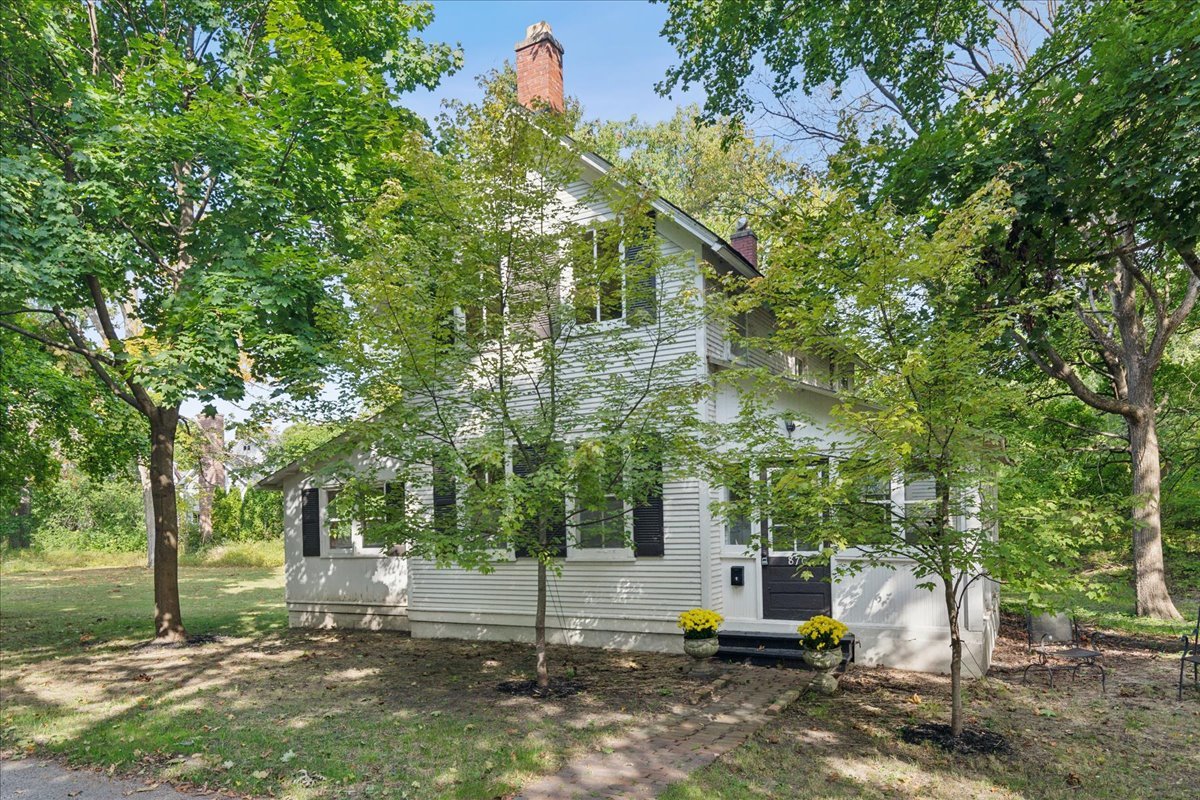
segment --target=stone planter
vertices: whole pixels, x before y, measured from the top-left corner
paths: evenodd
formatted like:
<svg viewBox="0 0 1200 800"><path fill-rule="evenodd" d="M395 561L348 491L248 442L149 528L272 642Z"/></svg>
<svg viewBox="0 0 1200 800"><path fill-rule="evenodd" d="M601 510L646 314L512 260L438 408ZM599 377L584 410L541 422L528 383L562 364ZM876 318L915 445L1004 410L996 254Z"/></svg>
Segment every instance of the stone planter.
<svg viewBox="0 0 1200 800"><path fill-rule="evenodd" d="M833 671L841 664L843 655L840 647L827 650L813 650L805 648L802 651L802 657L805 663L815 670L816 674L811 685L822 694L831 695L837 691L839 681Z"/></svg>
<svg viewBox="0 0 1200 800"><path fill-rule="evenodd" d="M719 642L717 637L712 637L697 639L684 639L684 650L686 654L699 661L703 661L712 657L716 654L719 648Z"/></svg>

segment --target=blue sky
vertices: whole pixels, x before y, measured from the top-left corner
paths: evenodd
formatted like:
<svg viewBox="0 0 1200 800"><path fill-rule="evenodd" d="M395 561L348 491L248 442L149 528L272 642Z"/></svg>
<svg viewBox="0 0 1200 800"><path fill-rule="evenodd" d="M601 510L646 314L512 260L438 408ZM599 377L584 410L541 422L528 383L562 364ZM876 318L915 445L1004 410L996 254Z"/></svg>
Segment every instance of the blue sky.
<svg viewBox="0 0 1200 800"><path fill-rule="evenodd" d="M475 77L514 58L514 44L523 39L527 25L546 20L564 47L564 91L582 101L587 118L624 119L636 114L640 119L655 121L670 117L678 103L701 100L696 92L670 99L657 96L653 88L676 58L672 47L658 35L667 16L667 6L634 0L559 2L528 0L517 2L466 0L443 0L434 3L435 21L421 36L429 40L461 43L465 58L464 68L432 92L423 90L405 96L404 103L428 119L437 113L442 98L474 99L479 96Z"/></svg>

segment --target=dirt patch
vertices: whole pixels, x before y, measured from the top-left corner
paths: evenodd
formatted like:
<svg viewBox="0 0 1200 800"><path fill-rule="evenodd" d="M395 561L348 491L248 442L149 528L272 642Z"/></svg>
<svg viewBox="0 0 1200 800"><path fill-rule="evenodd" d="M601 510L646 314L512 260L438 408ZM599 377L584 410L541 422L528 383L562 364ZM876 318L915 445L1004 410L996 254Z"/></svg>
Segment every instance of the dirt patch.
<svg viewBox="0 0 1200 800"><path fill-rule="evenodd" d="M964 755L987 754L1007 754L1010 749L1006 739L999 734L983 730L968 728L964 729L960 736L953 736L950 725L939 723L923 723L904 727L900 731L900 738L907 743L916 744L930 743L938 746L947 751Z"/></svg>
<svg viewBox="0 0 1200 800"><path fill-rule="evenodd" d="M1120 800L1149 797L1174 800L1195 800L1200 774L1196 748L1200 741L1200 691L1186 689L1182 703L1175 696L1180 654L1171 637L1113 637L1102 641L1103 662L1108 672L1108 692L1103 694L1098 677L1081 674L1076 681L1056 679L1051 689L1042 675L1021 683L1023 669L1030 661L1022 619L1006 619L994 655L993 667L987 678L964 681L964 726L983 737L982 753L944 747L951 709L950 677L855 665L840 679L841 693L829 699L805 694L754 736L751 746L736 750L665 793L662 800L739 800L750 797L773 800L812 796L832 800L963 800L970 797L992 800ZM1006 749L988 747L999 740L1007 743Z"/></svg>
<svg viewBox="0 0 1200 800"><path fill-rule="evenodd" d="M225 638L214 634L187 635L186 640L181 642L160 642L156 640L145 641L134 645L132 649L150 649L177 650L219 643Z"/></svg>
<svg viewBox="0 0 1200 800"><path fill-rule="evenodd" d="M537 698L535 699L568 697L583 692L587 688L585 684L577 680L562 678L551 679L548 687L543 689L538 686L536 680L518 680L504 681L497 686L498 691L505 694Z"/></svg>

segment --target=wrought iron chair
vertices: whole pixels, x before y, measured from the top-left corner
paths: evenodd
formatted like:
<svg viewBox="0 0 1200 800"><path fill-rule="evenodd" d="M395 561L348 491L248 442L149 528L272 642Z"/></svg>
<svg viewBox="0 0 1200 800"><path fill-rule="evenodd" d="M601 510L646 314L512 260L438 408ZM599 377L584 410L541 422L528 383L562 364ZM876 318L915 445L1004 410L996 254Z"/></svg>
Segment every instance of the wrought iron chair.
<svg viewBox="0 0 1200 800"><path fill-rule="evenodd" d="M1029 652L1038 658L1023 670L1022 683L1026 683L1031 669L1046 670L1050 687L1053 687L1054 673L1064 671L1071 671L1073 681L1077 678L1080 670L1086 668L1097 671L1101 679L1102 692L1106 692L1106 671L1101 661L1103 653L1098 649L1099 632L1089 636L1083 633L1074 617L1065 613L1035 615L1027 612L1027 639Z"/></svg>
<svg viewBox="0 0 1200 800"><path fill-rule="evenodd" d="M1186 634L1182 636L1183 650L1180 661L1178 692L1178 699L1182 700L1186 664L1191 663L1193 672L1193 684L1197 686L1200 673L1200 608L1198 608L1196 625L1190 640Z"/></svg>

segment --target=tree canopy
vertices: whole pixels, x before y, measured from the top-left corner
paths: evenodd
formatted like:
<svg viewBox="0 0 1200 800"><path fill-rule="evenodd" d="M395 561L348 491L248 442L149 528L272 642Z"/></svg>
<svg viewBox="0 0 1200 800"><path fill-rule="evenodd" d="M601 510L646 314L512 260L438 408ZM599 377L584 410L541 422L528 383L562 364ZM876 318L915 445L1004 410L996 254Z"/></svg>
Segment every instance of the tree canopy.
<svg viewBox="0 0 1200 800"><path fill-rule="evenodd" d="M12 9L13 18L0 28L0 231L0 325L44 347L79 358L112 393L145 416L151 432L150 467L156 519L156 628L159 638L183 637L175 577L178 528L173 470L175 433L183 400L239 400L250 375L302 393L316 384L327 338L316 321L326 307L337 260L352 253L360 212L384 178L403 168L388 156L419 123L396 104L400 91L431 84L459 63L459 54L447 45L425 43L414 35L433 19L430 5L371 1L352 6L319 0L105 3L40 0ZM48 319L50 332L23 324L20 315Z"/></svg>

